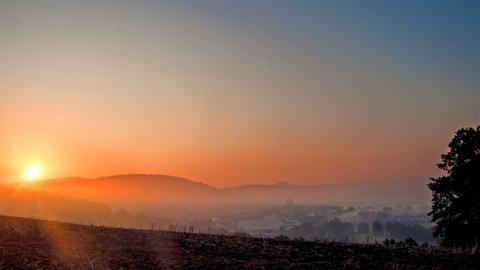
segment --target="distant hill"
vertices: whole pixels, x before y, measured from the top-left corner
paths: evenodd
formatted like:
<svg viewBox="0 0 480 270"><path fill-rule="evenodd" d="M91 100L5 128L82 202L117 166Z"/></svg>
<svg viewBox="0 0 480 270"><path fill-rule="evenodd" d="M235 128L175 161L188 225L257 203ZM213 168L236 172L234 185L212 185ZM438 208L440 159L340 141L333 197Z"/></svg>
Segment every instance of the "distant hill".
<svg viewBox="0 0 480 270"><path fill-rule="evenodd" d="M287 198L292 198L297 202L303 204L310 204L365 205L422 204L428 204L430 200L430 194L425 184L420 182L406 181L398 181L394 182L369 182L347 183L316 185L296 185L285 182L269 185L246 185L222 189L223 194L230 201L247 203L251 202L260 203L284 203Z"/></svg>
<svg viewBox="0 0 480 270"><path fill-rule="evenodd" d="M123 269L367 269L371 270L382 269L458 269L477 269L480 264L478 253L464 252L443 249L415 247L388 247L378 244L360 244L325 242L313 242L298 240L252 238L248 237L145 230L126 229L79 225L0 216L0 269Z"/></svg>
<svg viewBox="0 0 480 270"><path fill-rule="evenodd" d="M423 183L413 182L381 182L317 185L299 185L282 182L270 185L246 185L221 189L202 183L179 177L162 175L130 174L104 177L92 179L74 177L39 181L31 185L31 188L43 190L75 198L79 198L108 204L116 208L125 208L143 211L157 210L162 207L176 206L193 207L227 205L258 204L283 204L289 197L299 204L335 204L340 205L377 204L405 204L428 203L430 198L427 188Z"/></svg>
<svg viewBox="0 0 480 270"><path fill-rule="evenodd" d="M199 205L214 203L217 197L219 190L211 186L179 177L164 175L129 174L127 175L117 175L92 179L71 177L73 178L52 179L39 181L34 184L34 188L46 190L71 197L80 198L86 198L96 201L103 202L116 207L126 207L143 209L165 205L181 205L194 203Z"/></svg>
<svg viewBox="0 0 480 270"><path fill-rule="evenodd" d="M296 185L285 182L280 182L275 184L269 185L264 184L262 185L257 184L255 185L246 185L222 189L222 194L225 201L230 203L253 204L284 204L287 198L295 199L295 201L303 203L325 203L326 201L322 196L324 188L323 186Z"/></svg>
<svg viewBox="0 0 480 270"><path fill-rule="evenodd" d="M112 211L110 207L105 204L94 202L90 200L77 199L51 192L6 186L0 186L0 215L6 215L63 221L87 224L105 224L128 227L150 227L153 221L144 215L130 213L124 210L120 212Z"/></svg>

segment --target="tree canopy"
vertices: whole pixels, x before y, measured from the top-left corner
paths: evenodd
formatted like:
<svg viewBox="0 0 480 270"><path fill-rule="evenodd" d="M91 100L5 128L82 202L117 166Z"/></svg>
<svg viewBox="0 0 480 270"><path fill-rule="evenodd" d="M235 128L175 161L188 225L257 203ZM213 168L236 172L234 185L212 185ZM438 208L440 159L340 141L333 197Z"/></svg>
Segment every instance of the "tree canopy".
<svg viewBox="0 0 480 270"><path fill-rule="evenodd" d="M455 245L464 246L480 244L480 135L480 126L473 128L463 128L457 131L453 139L449 144L449 152L441 155L441 163L436 165L447 174L432 179L428 185L432 192L432 210L430 213L432 220L435 224L434 235L441 238L444 245L449 246Z"/></svg>

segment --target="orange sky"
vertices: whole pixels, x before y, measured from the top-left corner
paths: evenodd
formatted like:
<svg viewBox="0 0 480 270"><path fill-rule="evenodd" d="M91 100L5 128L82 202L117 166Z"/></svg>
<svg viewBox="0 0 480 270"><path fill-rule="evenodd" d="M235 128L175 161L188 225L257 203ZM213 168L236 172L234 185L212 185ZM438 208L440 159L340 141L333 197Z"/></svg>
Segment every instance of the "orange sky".
<svg viewBox="0 0 480 270"><path fill-rule="evenodd" d="M246 131L242 134L234 134L230 131L202 131L206 134L182 133L175 130L152 134L133 133L107 123L100 123L51 108L47 110L40 106L32 105L27 108L13 107L2 119L2 129L10 131L2 134L1 147L4 158L2 176L9 179L17 178L26 165L37 163L41 164L44 177L80 176L93 177L126 173L156 173L183 176L218 186L229 186L248 183L287 181L301 183L324 183L369 180L398 180L402 178L414 179L420 175L427 176L435 172L436 153L443 151L448 138L432 142L420 134L401 132L390 125L391 131L378 133L359 129L352 133L356 127L341 127L310 134L282 131L272 135L261 131Z"/></svg>
<svg viewBox="0 0 480 270"><path fill-rule="evenodd" d="M42 164L44 178L68 176L96 177L114 174L133 173L167 174L186 177L218 186L285 181L297 183L325 183L375 180L388 181L405 179L423 181L437 172L435 165L456 128L478 124L480 103L477 42L478 27L472 23L477 17L466 9L460 14L447 13L449 9L418 9L425 14L412 23L409 11L400 16L387 7L379 7L382 13L372 13L375 9L347 9L319 3L312 8L304 3L295 6L260 3L248 6L242 4L220 5L184 3L117 2L47 1L38 2L4 1L0 5L0 179L8 180L17 179L25 167L33 163ZM443 31L430 31L438 25L431 22L443 23ZM457 38L455 44L448 40L451 35Z"/></svg>

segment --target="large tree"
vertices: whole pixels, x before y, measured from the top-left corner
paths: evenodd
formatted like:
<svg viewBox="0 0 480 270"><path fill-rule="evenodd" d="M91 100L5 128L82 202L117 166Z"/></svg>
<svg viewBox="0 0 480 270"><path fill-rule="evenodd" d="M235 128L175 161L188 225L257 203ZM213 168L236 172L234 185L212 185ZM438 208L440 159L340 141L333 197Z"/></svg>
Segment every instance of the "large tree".
<svg viewBox="0 0 480 270"><path fill-rule="evenodd" d="M463 128L457 131L453 139L448 145L450 149L448 153L441 155L441 162L437 166L446 172L446 174L437 178L431 178L428 186L432 192L432 210L430 213L432 220L435 224L434 235L441 238L444 245L449 246L455 245L462 246L466 246L480 244L480 125L476 128Z"/></svg>

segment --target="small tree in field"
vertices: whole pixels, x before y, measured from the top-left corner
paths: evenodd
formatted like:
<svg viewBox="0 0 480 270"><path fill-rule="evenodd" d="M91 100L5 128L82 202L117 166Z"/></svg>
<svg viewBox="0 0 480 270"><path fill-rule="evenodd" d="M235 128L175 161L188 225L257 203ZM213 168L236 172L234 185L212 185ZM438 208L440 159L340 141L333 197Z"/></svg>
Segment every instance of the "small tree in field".
<svg viewBox="0 0 480 270"><path fill-rule="evenodd" d="M446 175L429 179L432 181L428 185L432 192L432 211L429 213L432 217L432 221L436 224L434 228L434 235L441 238L444 245L449 246L455 245L460 246L470 246L480 244L480 125L476 128L463 128L457 131L453 139L449 144L450 149L448 153L441 155L442 162L438 164L438 167L446 172Z"/></svg>

